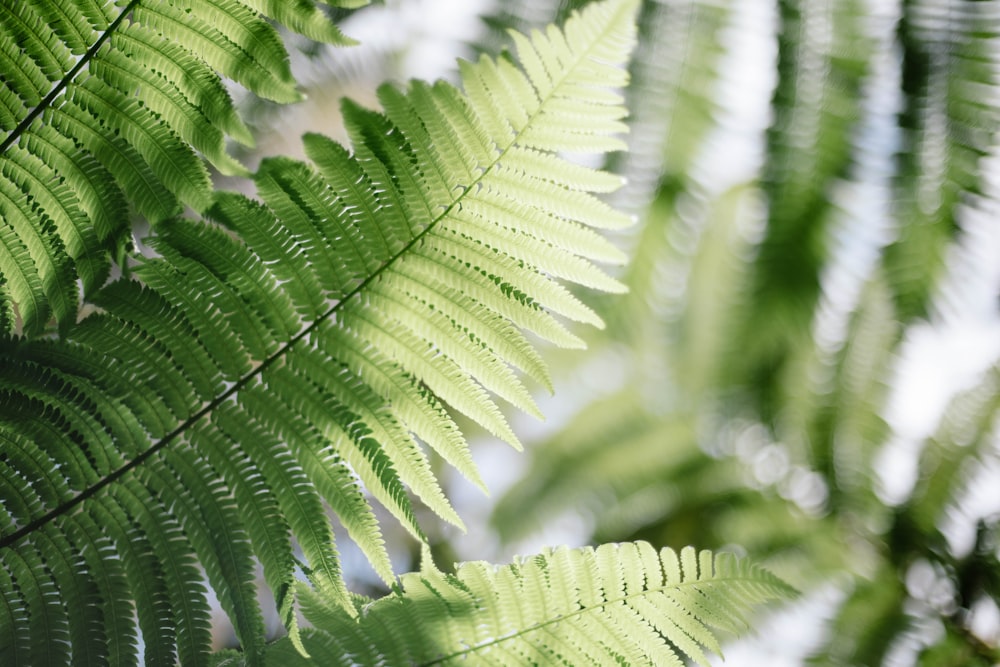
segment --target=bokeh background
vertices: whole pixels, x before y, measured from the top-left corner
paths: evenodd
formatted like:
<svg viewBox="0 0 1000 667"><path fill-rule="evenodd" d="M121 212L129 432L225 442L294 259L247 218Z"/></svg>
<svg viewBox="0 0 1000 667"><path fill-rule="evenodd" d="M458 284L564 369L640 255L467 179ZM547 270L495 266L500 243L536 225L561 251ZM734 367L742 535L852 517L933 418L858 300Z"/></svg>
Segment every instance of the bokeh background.
<svg viewBox="0 0 1000 667"><path fill-rule="evenodd" d="M763 612L750 636L726 647L727 665L877 665L984 666L1000 663L1000 468L996 420L1000 406L1000 152L1000 1L987 0L645 0L629 95L631 149L605 165L627 179L611 201L636 216L637 224L617 239L634 259L620 274L631 288L626 298L582 295L607 321L604 331L578 331L591 348L587 352L547 350L557 394L538 398L547 422L510 415L529 451L519 454L482 436L473 446L491 497L441 467L455 505L470 529L464 535L426 520L439 566L458 560L502 560L549 545L644 539L658 546L713 548L752 556L804 591L799 602ZM559 20L585 2L560 0L388 0L337 18L361 46L331 50L301 43L293 65L310 101L288 110L246 99L261 140L248 165L269 154L302 154L298 138L306 130L338 133L338 100L345 96L373 106L375 88L384 82L455 77L455 59L502 52L508 27L525 31ZM376 595L378 583L360 553L343 554L353 589ZM388 536L397 570L416 569L420 550L402 534Z"/></svg>

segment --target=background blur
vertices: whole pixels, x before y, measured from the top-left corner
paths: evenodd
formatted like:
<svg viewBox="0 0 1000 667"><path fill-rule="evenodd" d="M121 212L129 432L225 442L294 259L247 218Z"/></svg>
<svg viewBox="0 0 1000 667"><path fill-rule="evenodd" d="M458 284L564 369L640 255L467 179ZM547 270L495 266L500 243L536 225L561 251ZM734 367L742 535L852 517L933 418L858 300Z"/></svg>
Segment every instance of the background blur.
<svg viewBox="0 0 1000 667"><path fill-rule="evenodd" d="M1000 663L1000 468L996 420L1000 406L1000 151L1000 0L645 0L629 98L632 151L607 165L628 179L613 203L635 214L639 223L619 240L634 258L623 274L632 291L624 298L583 297L604 315L605 331L577 331L589 341L587 353L547 350L558 394L539 399L547 423L510 415L529 452L520 455L482 437L473 447L493 495L488 499L455 475L449 493L470 531L461 535L426 520L439 565L459 560L503 560L550 545L645 539L657 546L695 546L749 554L804 591L803 600L758 619L754 635L727 648L728 665L991 665ZM381 82L455 77L454 58L500 53L507 27L525 31L562 18L581 1L397 0L345 14L340 26L363 46L332 51L303 45L294 66L311 100L281 113L256 101L259 155L301 153L298 137L309 129L336 135L338 100L345 95L370 105ZM343 554L356 591L377 592L362 555ZM399 571L417 568L415 547L401 535L389 537Z"/></svg>

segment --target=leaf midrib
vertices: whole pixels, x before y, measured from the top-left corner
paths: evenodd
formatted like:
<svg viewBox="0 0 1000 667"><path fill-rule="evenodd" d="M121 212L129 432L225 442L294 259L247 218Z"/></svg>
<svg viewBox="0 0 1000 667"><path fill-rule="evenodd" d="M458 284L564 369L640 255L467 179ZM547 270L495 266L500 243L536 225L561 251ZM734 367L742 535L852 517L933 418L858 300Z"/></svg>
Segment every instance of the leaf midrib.
<svg viewBox="0 0 1000 667"><path fill-rule="evenodd" d="M601 41L598 37L574 59L572 67L566 68L545 97L541 99L535 112L505 147L498 151L494 160L479 176L462 188L456 199L410 241L335 304L329 308L277 350L235 382L231 387L204 406L140 454L96 483L0 540L0 549L7 548L79 505L145 462L258 377L268 368L291 351L293 347L331 317L397 261L403 257L442 221L499 163L542 114L542 110L566 81L589 56ZM606 22L606 26L617 26L616 16ZM133 8L141 0L132 0L125 10ZM113 25L117 26L127 13L123 11ZM608 28L600 34L605 36L612 31ZM104 34L109 36L112 31L110 27Z"/></svg>
<svg viewBox="0 0 1000 667"><path fill-rule="evenodd" d="M598 612L605 608L649 595L662 594L670 590L681 590L686 587L704 586L718 584L724 585L732 583L767 583L751 577L723 576L679 582L669 582L655 588L645 589L636 593L623 595L591 606L584 606L570 613L556 615L549 619L485 642L434 659L428 662L420 663L419 667L429 667L484 650L492 646L498 645L538 631L552 625L564 622L591 612ZM705 619L694 615L695 620L705 626Z"/></svg>
<svg viewBox="0 0 1000 667"><path fill-rule="evenodd" d="M4 154L8 148L15 144L38 116L51 107L54 101L75 78L84 67L92 60L103 45L110 38L141 0L131 0L116 18L107 27L94 43L74 65L55 85L45 97L34 107L27 114L0 144L0 155Z"/></svg>

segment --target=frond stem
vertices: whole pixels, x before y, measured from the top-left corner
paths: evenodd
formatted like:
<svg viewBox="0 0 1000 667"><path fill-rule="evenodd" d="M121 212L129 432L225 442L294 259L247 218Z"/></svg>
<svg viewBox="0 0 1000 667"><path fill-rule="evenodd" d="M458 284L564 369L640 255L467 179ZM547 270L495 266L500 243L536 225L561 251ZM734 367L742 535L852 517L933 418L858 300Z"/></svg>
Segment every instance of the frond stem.
<svg viewBox="0 0 1000 667"><path fill-rule="evenodd" d="M128 4L116 18L77 62L55 85L52 89L40 103L32 108L25 117L7 136L0 144L0 154L5 153L8 148L19 140L21 136L38 116L47 109L84 67L90 62L100 49L141 0L131 0Z"/></svg>
<svg viewBox="0 0 1000 667"><path fill-rule="evenodd" d="M404 256L445 218L489 174L535 120L537 114L530 118L505 147L498 149L496 158L473 181L465 185L454 201L409 242L336 303L230 387L176 427L157 442L128 462L83 491L7 536L0 539L0 549L6 548L60 516L67 513L149 459L247 385L278 360L282 358L300 341L305 338L375 280L390 266ZM547 96L539 101L539 111L570 75L574 67L566 67L561 81L555 82ZM589 49L579 56L574 66L589 56ZM129 7L135 6L140 0L132 0Z"/></svg>
<svg viewBox="0 0 1000 667"><path fill-rule="evenodd" d="M58 517L68 512L146 461L246 386L270 366L289 353L292 348L338 311L344 305L381 275L383 271L404 255L444 218L464 197L467 188L453 203L395 255L387 260L345 296L231 386L144 451L88 488L7 536L0 539L0 549L6 548ZM495 166L495 162L474 182L477 183Z"/></svg>

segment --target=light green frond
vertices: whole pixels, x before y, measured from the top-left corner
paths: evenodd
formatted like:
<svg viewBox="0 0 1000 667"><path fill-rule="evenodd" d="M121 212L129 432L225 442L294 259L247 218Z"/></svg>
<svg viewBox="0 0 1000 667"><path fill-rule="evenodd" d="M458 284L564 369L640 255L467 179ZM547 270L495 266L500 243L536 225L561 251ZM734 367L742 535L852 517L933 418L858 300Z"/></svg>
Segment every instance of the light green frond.
<svg viewBox="0 0 1000 667"><path fill-rule="evenodd" d="M485 487L473 462L468 444L451 417L434 396L420 389L418 380L404 371L351 332L334 326L323 328L324 339L320 347L329 355L333 350L346 366L356 369L356 373L365 378L369 387L392 404L394 411L416 436L431 447L469 479L485 490Z"/></svg>
<svg viewBox="0 0 1000 667"><path fill-rule="evenodd" d="M66 181L73 184L73 193L78 199L78 205L93 223L93 231L102 242L116 234L127 214L127 202L121 190L114 186L109 172L90 154L79 150L77 144L56 130L52 125L36 124L32 134L25 136L24 143L27 152L35 156L38 161L47 165L60 164ZM100 276L84 287L90 289L103 282L104 276ZM81 261L99 262L104 258L98 257L82 257ZM82 234L89 235L89 230L81 230ZM88 243L88 235L81 239Z"/></svg>
<svg viewBox="0 0 1000 667"><path fill-rule="evenodd" d="M112 35L111 42L118 52L118 56L146 69L145 76L155 81L157 75L177 88L184 98L176 102L181 105L186 101L197 107L209 120L212 125L237 141L246 145L253 145L253 138L250 131L236 112L231 99L222 82L209 65L178 43L170 41L163 36L131 23Z"/></svg>
<svg viewBox="0 0 1000 667"><path fill-rule="evenodd" d="M76 142L114 177L108 183L120 189L119 199L126 199L135 208L136 212L154 222L161 221L179 213L181 209L177 199L155 175L150 165L145 162L139 152L123 138L94 127L93 117L70 93L65 104L51 111L46 119L56 129ZM121 235L126 222L119 220L115 230Z"/></svg>
<svg viewBox="0 0 1000 667"><path fill-rule="evenodd" d="M455 257L428 243L415 248L400 265L417 279L423 280L442 289L452 289L461 292L481 304L489 304L491 311L520 327L533 333L561 347L582 349L586 346L582 340L567 330L565 326L547 312L533 303L525 300L523 294L514 290L510 285L489 274L452 262ZM498 301L497 294L513 296L516 300Z"/></svg>
<svg viewBox="0 0 1000 667"><path fill-rule="evenodd" d="M450 84L412 84L408 90L383 89L384 114L345 104L352 151L316 134L304 138L311 164L284 158L267 158L253 177L259 202L228 192L203 200L206 171L187 144L218 147L222 129L163 70L148 98L127 97L127 90L156 66L161 41L132 33L147 25L176 40L195 28L176 23L187 12L227 34L213 66L223 66L233 49L259 49L245 71L253 73L281 46L237 0L143 4L118 42L148 54L142 64L119 53L94 64L94 77L68 85L70 101L49 112L86 137L96 161L111 174L132 164L130 187L143 187L167 218L155 223L147 244L156 254L134 259L132 272L88 296L96 310L68 327L62 340L10 340L3 345L5 375L0 383L0 436L20 449L2 472L19 489L37 479L39 492L3 505L11 517L0 539L0 562L32 544L33 531L61 527L78 513L101 525L119 557L150 662L200 662L207 645L203 591L192 565L197 561L247 646L250 662L260 658L261 614L249 591L252 559L258 560L291 643L298 643L299 574L326 603L349 615L357 611L342 574L327 505L387 582L394 578L374 505L378 503L420 542L427 539L417 520L421 508L462 527L432 465L431 450L482 487L468 444L451 413L460 413L515 447L520 445L497 399L540 416L521 374L549 387L549 376L524 329L567 346L583 345L559 318L600 325L600 319L563 281L615 291L622 287L590 261L621 258L593 229L616 228L627 221L595 197L617 179L570 164L533 137L533 127L571 127L577 120L566 101L604 105L600 123L582 122L571 147L581 153L620 129L621 99L606 87L623 83L637 2L610 0L570 20L567 41L554 30L532 41L551 76L545 96L535 96L525 75L505 67L507 82L523 92L516 115L505 117L482 96L469 96ZM130 111L107 121L119 134L107 139L88 124L86 114L110 115L113 106ZM201 221L175 217L178 200L206 213ZM59 204L97 211L91 192L86 199L67 197ZM496 64L484 61L464 68L469 77Z"/></svg>
<svg viewBox="0 0 1000 667"><path fill-rule="evenodd" d="M69 92L73 100L94 117L102 119L112 133L123 138L144 160L158 180L183 203L201 211L207 207L211 196L211 189L207 169L176 132L145 104L91 78L77 86L73 86Z"/></svg>
<svg viewBox="0 0 1000 667"><path fill-rule="evenodd" d="M421 304L438 312L454 326L487 349L496 350L498 355L550 390L551 384L547 369L536 351L527 341L521 332L506 320L487 309L483 305L460 292L443 286L431 287L409 273L405 264L389 268L395 288Z"/></svg>
<svg viewBox="0 0 1000 667"><path fill-rule="evenodd" d="M147 71L133 59L117 50L109 50L105 57L93 62L91 70L109 85L125 94L141 87L144 93L143 102L158 120L171 127L175 128L180 138L200 152L221 172L228 175L249 175L248 171L226 153L224 134L201 109L186 97L176 84L154 71Z"/></svg>
<svg viewBox="0 0 1000 667"><path fill-rule="evenodd" d="M34 3L24 2L0 7L0 16L6 32L14 37L21 43L30 59L37 67L37 71L49 82L57 81L64 72L70 69L72 61L70 50L61 41L50 24L43 19ZM39 94L48 91L44 89L38 89Z"/></svg>
<svg viewBox="0 0 1000 667"><path fill-rule="evenodd" d="M253 461L257 462L264 487L271 489L278 503L277 512L288 518L289 528L305 558L304 568L311 582L326 595L333 599L343 598L346 602L347 593L342 579L331 526L326 518L320 496L309 482L287 446L255 421L247 422L245 414L226 405L213 412L213 420L225 438L241 445Z"/></svg>
<svg viewBox="0 0 1000 667"><path fill-rule="evenodd" d="M87 22L81 8L69 0L57 0L33 7L57 35L73 55L78 56L83 54L87 50L89 36L86 27Z"/></svg>
<svg viewBox="0 0 1000 667"><path fill-rule="evenodd" d="M300 99L278 31L265 19L287 20L320 40L348 43L312 1L246 3L241 0L179 0L172 2L71 2L67 0L27 0L0 6L0 131L0 193L3 199L6 238L0 256L0 301L14 303L22 320L21 332L36 336L54 318L62 330L77 317L77 279L88 297L108 279L110 259L129 243L132 211L156 224L180 212L183 204L201 213L211 204L212 190L202 156L223 173L245 175L248 171L226 151L227 137L249 145L254 138L236 112L221 77L237 80L259 96L286 102ZM14 329L15 318L5 318L7 332Z"/></svg>
<svg viewBox="0 0 1000 667"><path fill-rule="evenodd" d="M471 278L473 274L480 274L488 278L503 296L511 297L523 307L545 309L578 322L588 323L599 328L604 325L597 314L559 284L551 280L535 268L518 260L510 253L501 254L478 238L474 232L467 233L460 215L453 215L454 223L439 228L425 237L427 246L448 260L457 285Z"/></svg>
<svg viewBox="0 0 1000 667"><path fill-rule="evenodd" d="M266 376L266 380L287 402L311 405L310 420L322 431L345 436L351 443L341 441L338 447L364 484L414 536L423 539L403 483L408 483L417 493L429 491L428 504L436 505L449 516L455 516L450 507L433 502L434 497L443 498L412 439L378 395L358 377L330 358L306 351L300 356L287 360L289 365ZM300 388L304 385L312 388L314 397L302 397ZM417 465L410 465L414 458Z"/></svg>
<svg viewBox="0 0 1000 667"><path fill-rule="evenodd" d="M757 604L793 596L793 590L767 571L730 555L686 548L679 554L667 548L657 553L649 544L640 542L600 546L596 550L559 548L500 567L479 562L460 564L453 576L431 569L403 576L398 591L365 607L358 620L334 611L314 597L304 611L317 629L305 635L305 647L319 664L402 664L427 665L474 664L683 665L686 659L708 666L704 651L720 652L716 631L742 630L744 615ZM269 658L289 665L303 662L284 641L270 648Z"/></svg>
<svg viewBox="0 0 1000 667"><path fill-rule="evenodd" d="M217 71L231 73L232 78L264 98L285 103L299 101L302 95L296 91L289 67L288 59L277 33L271 25L252 13L238 0L187 0L173 3L137 4L134 11L134 22L151 28L168 39L188 45L210 66Z"/></svg>
<svg viewBox="0 0 1000 667"><path fill-rule="evenodd" d="M286 441L305 472L325 501L347 530L351 538L363 552L377 574L388 584L394 577L381 529L370 504L366 500L352 470L314 421L295 414L293 409L275 411L267 408L275 400L258 386L243 393L242 400L249 410L255 413Z"/></svg>

